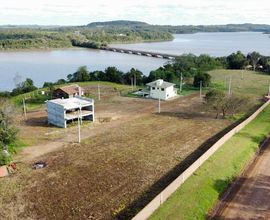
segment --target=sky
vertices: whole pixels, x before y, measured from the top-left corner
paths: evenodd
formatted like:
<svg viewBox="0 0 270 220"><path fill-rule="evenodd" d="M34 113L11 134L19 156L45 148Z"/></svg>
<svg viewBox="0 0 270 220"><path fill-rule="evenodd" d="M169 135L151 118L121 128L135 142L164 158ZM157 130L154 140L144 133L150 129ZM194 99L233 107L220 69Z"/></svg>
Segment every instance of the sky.
<svg viewBox="0 0 270 220"><path fill-rule="evenodd" d="M151 24L186 25L192 24L197 25L201 24L205 25L214 24L243 23L251 23L270 24L270 4L269 0L0 0L0 25L14 24L18 25L25 24L52 25L83 25L97 21L122 20L132 20L143 21Z"/></svg>

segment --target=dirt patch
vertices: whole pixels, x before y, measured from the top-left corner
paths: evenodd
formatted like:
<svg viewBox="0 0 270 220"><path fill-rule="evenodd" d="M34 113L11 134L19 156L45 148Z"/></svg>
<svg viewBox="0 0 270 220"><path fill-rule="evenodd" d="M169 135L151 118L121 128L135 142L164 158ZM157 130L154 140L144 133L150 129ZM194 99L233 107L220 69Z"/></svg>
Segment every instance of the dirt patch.
<svg viewBox="0 0 270 220"><path fill-rule="evenodd" d="M27 206L22 217L37 216L47 219L80 219L84 218L97 219L125 219L130 218L141 204L132 205L135 201L140 200L144 196L150 196L150 194L145 194L153 184L157 184L155 193L166 184L159 181L171 170L186 159L191 160L190 155L210 137L227 126L230 122L223 120L216 120L203 115L196 118L185 118L180 114L151 114L147 113L115 127L84 141L81 145L70 145L60 150L38 158L47 162L50 167L35 174L31 179L34 184L25 189L25 198ZM179 107L179 100L169 104L167 112ZM194 105L190 105L190 112L194 111Z"/></svg>

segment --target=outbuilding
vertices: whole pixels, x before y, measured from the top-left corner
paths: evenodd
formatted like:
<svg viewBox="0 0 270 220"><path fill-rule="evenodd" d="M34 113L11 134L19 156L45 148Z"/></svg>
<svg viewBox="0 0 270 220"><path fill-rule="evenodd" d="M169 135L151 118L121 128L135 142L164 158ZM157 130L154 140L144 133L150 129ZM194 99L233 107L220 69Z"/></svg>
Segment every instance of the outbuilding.
<svg viewBox="0 0 270 220"><path fill-rule="evenodd" d="M84 90L79 85L75 84L74 84L72 85L71 85L60 87L54 90L53 92L53 96L55 99L60 98L70 98L78 96L83 96L84 94Z"/></svg>
<svg viewBox="0 0 270 220"><path fill-rule="evenodd" d="M48 123L54 125L58 127L66 128L67 127L67 123L76 120L80 117L83 121L84 120L94 121L94 100L92 99L81 97L72 97L74 98L62 99L56 99L48 101L47 103Z"/></svg>
<svg viewBox="0 0 270 220"><path fill-rule="evenodd" d="M168 82L167 82L162 79L158 79L158 80L151 82L147 84L146 84L149 88L150 92L149 96L154 99L156 99L167 100L177 96L177 90L178 89L174 88L175 84Z"/></svg>

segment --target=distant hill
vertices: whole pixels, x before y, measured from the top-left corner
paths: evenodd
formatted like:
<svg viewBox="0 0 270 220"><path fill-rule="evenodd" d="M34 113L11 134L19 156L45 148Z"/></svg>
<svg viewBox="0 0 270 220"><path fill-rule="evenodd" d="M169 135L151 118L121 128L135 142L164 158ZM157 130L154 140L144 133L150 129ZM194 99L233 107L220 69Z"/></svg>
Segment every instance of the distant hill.
<svg viewBox="0 0 270 220"><path fill-rule="evenodd" d="M116 20L114 21L98 22L93 22L88 24L87 27L94 27L92 28L99 27L103 27L120 26L146 26L150 25L144 22L137 21L121 20Z"/></svg>
<svg viewBox="0 0 270 220"><path fill-rule="evenodd" d="M249 23L241 24L237 24L215 25L175 25L177 26L169 25L153 25L143 22L138 21L120 20L115 21L99 22L94 22L87 25L84 27L91 28L100 28L111 29L109 28L118 29L124 28L137 29L141 29L146 30L157 31L168 32L172 34L190 33L203 32L237 32L241 31L245 32L246 31L265 32L270 33L270 25L264 24L253 24Z"/></svg>

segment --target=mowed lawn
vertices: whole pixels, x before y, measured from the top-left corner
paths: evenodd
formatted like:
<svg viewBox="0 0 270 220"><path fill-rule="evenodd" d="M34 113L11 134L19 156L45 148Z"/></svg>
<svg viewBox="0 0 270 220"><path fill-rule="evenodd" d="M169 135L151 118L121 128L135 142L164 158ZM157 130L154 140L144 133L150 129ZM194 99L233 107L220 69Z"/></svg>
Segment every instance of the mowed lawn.
<svg viewBox="0 0 270 220"><path fill-rule="evenodd" d="M246 165L247 165L258 149L259 144L270 134L270 106L268 106L257 118L229 140L186 181L150 218L152 220L164 220L162 219L170 220L205 219L208 213L218 200L219 196L226 188L232 180L238 176Z"/></svg>
<svg viewBox="0 0 270 220"><path fill-rule="evenodd" d="M98 135L85 141L80 145L76 144L67 146L61 150L50 153L37 159L46 161L50 167L42 170L33 171L28 168L22 168L22 170L28 169L28 172L22 172L15 178L10 180L10 186L15 186L22 181L15 195L2 199L2 209L10 212L2 212L0 216L8 218L11 212L7 207L10 202L14 201L13 210L21 210L19 217L24 218L57 219L108 219L117 218L128 219L144 206L146 201L157 193L180 172L181 167L176 167L209 138L232 123L227 120L217 120L205 114L191 116L190 110L188 117L176 114L149 114ZM8 184L8 179L4 179L0 184ZM165 175L175 168L174 172L167 176ZM0 190L0 195L4 197L4 193ZM187 159L192 160L192 156ZM16 211L14 215L20 213Z"/></svg>

